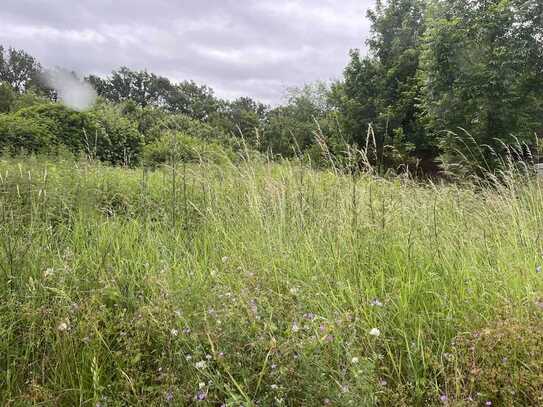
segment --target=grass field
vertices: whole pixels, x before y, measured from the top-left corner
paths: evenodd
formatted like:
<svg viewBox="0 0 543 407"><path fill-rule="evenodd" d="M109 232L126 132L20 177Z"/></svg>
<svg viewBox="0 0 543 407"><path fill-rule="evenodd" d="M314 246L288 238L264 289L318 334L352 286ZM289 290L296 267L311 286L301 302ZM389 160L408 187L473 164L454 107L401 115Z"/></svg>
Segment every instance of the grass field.
<svg viewBox="0 0 543 407"><path fill-rule="evenodd" d="M42 405L46 406L205 405L214 406L312 406L543 405L543 272L543 191L535 180L514 175L496 186L420 184L407 178L381 179L366 174L353 177L333 171L315 171L298 162L272 163L252 161L235 165L190 165L147 172L140 169L112 168L85 161L4 158L0 163L0 404L10 406Z"/></svg>

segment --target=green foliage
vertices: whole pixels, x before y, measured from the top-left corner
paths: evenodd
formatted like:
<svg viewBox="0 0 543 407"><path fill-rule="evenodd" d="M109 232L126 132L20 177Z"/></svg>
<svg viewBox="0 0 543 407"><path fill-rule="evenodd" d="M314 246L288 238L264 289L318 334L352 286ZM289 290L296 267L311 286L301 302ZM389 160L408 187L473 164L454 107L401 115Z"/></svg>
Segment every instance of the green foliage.
<svg viewBox="0 0 543 407"><path fill-rule="evenodd" d="M110 77L102 78L92 75L87 78L100 96L113 103L131 102L142 108L150 107L161 108L172 113L180 113L198 120L207 120L211 113L216 111L219 103L213 94L212 89L204 85L201 86L192 81L186 81L178 83L173 83L166 78L144 71L134 71L122 66L119 70L113 71Z"/></svg>
<svg viewBox="0 0 543 407"><path fill-rule="evenodd" d="M217 112L211 115L209 120L209 124L222 130L226 134L245 139L246 141L250 142L253 146L257 147L260 142L259 137L261 133L263 123L267 108L263 105L247 97L243 97L230 102L222 102Z"/></svg>
<svg viewBox="0 0 543 407"><path fill-rule="evenodd" d="M46 152L53 148L55 141L55 135L50 131L54 125L50 120L36 120L33 118L27 118L23 116L15 114L0 114L0 151L7 151L13 153L18 153L25 152L29 153L36 152Z"/></svg>
<svg viewBox="0 0 543 407"><path fill-rule="evenodd" d="M143 148L143 140L134 123L125 118L117 108L106 104L99 105L90 112L77 112L59 103L43 102L34 101L30 107L22 108L12 114L5 114L1 116L0 136L0 147L16 152L22 150L29 152L53 152L59 150L67 150L74 154L84 154L114 164L136 164Z"/></svg>
<svg viewBox="0 0 543 407"><path fill-rule="evenodd" d="M435 1L427 22L428 27L424 37L420 78L423 91L421 102L427 132L454 131L462 140L464 131L469 133L482 153L478 160L464 161L463 157L471 155L464 143L451 142L451 137L437 136L437 142L444 155L442 159L447 163L462 162L466 167L483 165L489 170L496 168L506 150L505 145L512 144L516 138L531 143L534 133L540 129L543 116L543 108L541 94L543 87L541 39L532 32L542 17L534 11L542 8L534 2L522 2L510 0L469 2L459 1Z"/></svg>
<svg viewBox="0 0 543 407"><path fill-rule="evenodd" d="M14 103L16 98L13 90L10 85L4 82L0 82L0 113L9 113L13 108Z"/></svg>
<svg viewBox="0 0 543 407"><path fill-rule="evenodd" d="M36 59L22 50L18 50L11 48L5 50L3 46L0 45L0 82L4 82L10 85L15 92L22 93L34 86L37 86L40 82L39 76L41 72L41 66Z"/></svg>
<svg viewBox="0 0 543 407"><path fill-rule="evenodd" d="M457 402L461 405L466 405L469 400L482 405L489 401L496 406L525 405L540 405L543 401L543 359L540 348L543 341L543 326L540 308L529 320L504 320L492 323L488 326L476 332L460 335L453 341L452 351L448 356L446 384L451 402ZM537 303L539 308L543 303Z"/></svg>
<svg viewBox="0 0 543 407"><path fill-rule="evenodd" d="M417 103L420 96L420 88L415 77L419 66L420 36L424 31L424 22L425 2L417 0L393 0L385 2L378 1L375 9L367 12L372 25L372 33L368 43L371 55L362 57L358 50L351 51L351 60L344 72L344 82L336 85L332 93L332 99L340 114L339 118L348 141L361 147L368 144L367 136L370 125L373 129L376 150L372 160L373 165L394 168L401 164L410 164L415 156L425 161L424 165L430 169L434 153L430 142L418 121Z"/></svg>
<svg viewBox="0 0 543 407"><path fill-rule="evenodd" d="M113 71L110 78L104 79L91 75L86 79L92 84L99 95L112 102L117 103L130 100L142 107L151 106L160 106L164 104L171 87L170 80L145 71L133 71L126 67L121 67L118 71Z"/></svg>
<svg viewBox="0 0 543 407"><path fill-rule="evenodd" d="M316 142L316 138L320 137L332 148L339 144L344 148L344 142L341 138L336 119L329 102L329 86L323 82L316 82L300 88L290 88L287 97L287 103L283 106L276 107L267 113L261 144L263 149L281 157L294 157L307 152L315 159L320 153L321 148Z"/></svg>
<svg viewBox="0 0 543 407"><path fill-rule="evenodd" d="M204 140L178 131L168 131L153 142L144 147L144 162L148 165L154 167L163 164L168 164L180 162L190 163L191 162L224 163L233 158L231 151L230 153L218 143Z"/></svg>
<svg viewBox="0 0 543 407"><path fill-rule="evenodd" d="M240 166L188 162L184 171L134 169L104 166L97 162L35 159L0 159L0 382L0 405L79 405L81 401L113 405L193 405L200 396L202 405L273 405L282 398L285 405L400 406L470 405L469 396L478 404L539 406L543 371L540 348L543 281L541 273L540 218L543 207L543 191L539 182L517 175L500 185L435 185L430 188L404 178L386 180L367 175L343 176L340 171L314 170L302 162L262 163L244 160Z"/></svg>
<svg viewBox="0 0 543 407"><path fill-rule="evenodd" d="M52 149L62 145L70 151L76 154L85 150L85 139L86 133L93 133L95 129L95 125L89 116L85 113L74 111L63 105L58 103L42 102L42 103L18 110L16 115L29 121L33 121L39 124L46 126L51 136L50 140L53 144L48 147Z"/></svg>
<svg viewBox="0 0 543 407"><path fill-rule="evenodd" d="M118 107L107 104L98 104L89 114L93 120L95 128L90 132L85 132L85 136L84 140L87 149L92 156L109 163L131 165L137 164L141 157L144 141L142 136L138 131L136 124L125 117Z"/></svg>

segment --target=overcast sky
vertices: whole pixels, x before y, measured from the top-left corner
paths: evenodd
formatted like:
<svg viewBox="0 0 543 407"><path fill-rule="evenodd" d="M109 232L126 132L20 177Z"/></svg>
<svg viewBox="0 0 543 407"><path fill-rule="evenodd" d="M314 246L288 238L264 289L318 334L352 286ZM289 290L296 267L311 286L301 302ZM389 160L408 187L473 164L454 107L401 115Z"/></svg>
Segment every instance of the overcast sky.
<svg viewBox="0 0 543 407"><path fill-rule="evenodd" d="M106 74L122 65L137 69L146 69L174 80L192 79L209 85L214 88L218 96L229 98L247 95L268 103L280 102L287 87L296 86L319 79L326 80L339 78L348 59L348 51L352 48L363 48L370 27L365 16L367 8L373 5L374 0L130 0L0 0L0 44L24 49L36 57L47 67L61 66L82 73Z"/></svg>

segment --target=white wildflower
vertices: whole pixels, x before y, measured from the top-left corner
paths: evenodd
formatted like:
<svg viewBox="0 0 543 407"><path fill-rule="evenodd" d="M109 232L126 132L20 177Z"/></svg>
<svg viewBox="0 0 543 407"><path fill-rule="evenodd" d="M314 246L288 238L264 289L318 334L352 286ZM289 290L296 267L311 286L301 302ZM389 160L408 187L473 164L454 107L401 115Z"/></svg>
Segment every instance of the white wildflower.
<svg viewBox="0 0 543 407"><path fill-rule="evenodd" d="M196 368L199 369L205 369L207 366L207 362L202 360L202 361L197 362L195 365Z"/></svg>
<svg viewBox="0 0 543 407"><path fill-rule="evenodd" d="M369 335L377 337L380 336L381 332L378 328L374 328L370 330Z"/></svg>
<svg viewBox="0 0 543 407"><path fill-rule="evenodd" d="M62 322L57 326L57 328L60 332L64 332L70 329L70 325L69 320L66 320Z"/></svg>

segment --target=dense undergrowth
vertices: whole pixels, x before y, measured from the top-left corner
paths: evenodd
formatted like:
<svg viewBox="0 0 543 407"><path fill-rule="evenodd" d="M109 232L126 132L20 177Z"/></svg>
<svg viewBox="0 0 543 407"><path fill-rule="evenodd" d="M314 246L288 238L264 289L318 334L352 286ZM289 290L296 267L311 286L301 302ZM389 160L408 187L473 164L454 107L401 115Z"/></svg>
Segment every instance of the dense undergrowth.
<svg viewBox="0 0 543 407"><path fill-rule="evenodd" d="M543 194L539 183L526 177L511 177L499 185L422 185L406 177L387 180L363 174L353 177L331 170L317 172L298 162L275 163L242 161L239 165L188 164L151 171L109 167L88 161L4 158L0 164L0 405L100 406L153 405L267 406L272 405L398 406L403 405L542 405L543 281L542 272Z"/></svg>

